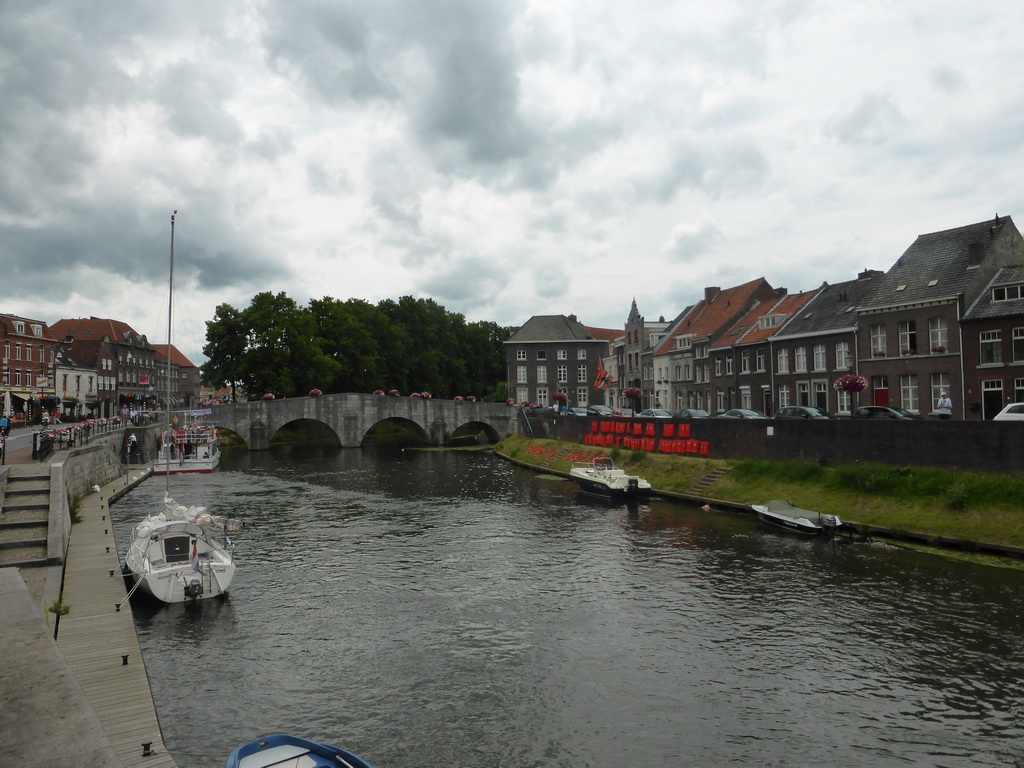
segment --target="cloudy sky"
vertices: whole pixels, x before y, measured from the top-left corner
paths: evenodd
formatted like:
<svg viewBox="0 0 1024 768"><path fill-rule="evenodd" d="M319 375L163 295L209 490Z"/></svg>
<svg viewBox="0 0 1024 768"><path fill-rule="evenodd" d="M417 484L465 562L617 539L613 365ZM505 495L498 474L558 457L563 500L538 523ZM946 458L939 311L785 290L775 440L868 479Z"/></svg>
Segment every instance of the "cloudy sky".
<svg viewBox="0 0 1024 768"><path fill-rule="evenodd" d="M124 320L156 342L165 340L170 213L179 210L175 235L175 343L195 359L217 304L242 308L260 291L285 292L294 299L428 297L467 318L517 326L534 314L574 313L587 325L622 328L633 297L646 318L672 317L712 285L727 287L758 277L794 292L853 278L864 267L887 269L917 235L1010 214L1024 230L1024 5L1018 0L866 0L854 4L806 0L543 0L289 0L271 1L13 0L0 5L0 311L42 320L94 315Z"/></svg>

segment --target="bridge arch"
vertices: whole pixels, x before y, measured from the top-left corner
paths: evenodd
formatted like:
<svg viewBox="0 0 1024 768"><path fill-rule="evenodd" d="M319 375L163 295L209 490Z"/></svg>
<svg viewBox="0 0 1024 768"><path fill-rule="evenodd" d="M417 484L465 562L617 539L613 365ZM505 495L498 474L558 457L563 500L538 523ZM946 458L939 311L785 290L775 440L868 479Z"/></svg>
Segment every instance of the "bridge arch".
<svg viewBox="0 0 1024 768"><path fill-rule="evenodd" d="M492 443L515 431L516 409L504 404L344 393L340 394L257 401L212 407L212 419L241 438L250 450L267 450L274 434L287 424L304 419L321 422L334 432L342 447L358 447L367 433L377 424L390 420L398 420L411 424L426 445L445 445L457 430L468 427L482 431Z"/></svg>

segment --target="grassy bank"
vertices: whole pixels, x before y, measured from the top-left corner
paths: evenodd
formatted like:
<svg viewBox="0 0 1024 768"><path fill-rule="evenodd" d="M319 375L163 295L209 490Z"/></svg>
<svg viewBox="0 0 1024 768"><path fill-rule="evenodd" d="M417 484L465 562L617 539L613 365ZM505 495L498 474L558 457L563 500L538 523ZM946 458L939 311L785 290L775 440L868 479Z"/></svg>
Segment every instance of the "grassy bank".
<svg viewBox="0 0 1024 768"><path fill-rule="evenodd" d="M618 466L646 478L656 490L685 494L716 466L730 469L702 494L708 497L745 505L777 498L788 499L802 507L838 515L842 520L867 527L879 527L901 534L914 534L937 542L944 539L966 542L980 542L1011 547L1024 547L1024 477L980 474L937 469L865 464L831 467L810 463L707 459L615 449L607 451ZM581 450L593 451L586 446L549 440L512 437L501 442L496 448L502 454L521 462L567 473L573 462L564 460L567 454ZM558 452L539 457L526 450L534 445Z"/></svg>

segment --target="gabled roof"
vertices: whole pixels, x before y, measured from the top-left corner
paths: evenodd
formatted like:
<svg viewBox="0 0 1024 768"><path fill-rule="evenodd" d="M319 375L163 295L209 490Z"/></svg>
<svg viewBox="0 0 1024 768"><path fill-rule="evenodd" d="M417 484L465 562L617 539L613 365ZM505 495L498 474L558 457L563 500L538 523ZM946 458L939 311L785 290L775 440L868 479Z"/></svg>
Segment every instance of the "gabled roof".
<svg viewBox="0 0 1024 768"><path fill-rule="evenodd" d="M586 327L579 323L574 315L548 315L544 316L533 316L504 343L509 344L532 342L577 341L597 340Z"/></svg>
<svg viewBox="0 0 1024 768"><path fill-rule="evenodd" d="M680 336L691 336L696 339L710 337L725 330L726 326L735 321L738 314L742 313L756 295L775 290L761 277L738 286L712 293L713 289L707 290L705 298L699 301L672 329L655 351L655 354L665 354L676 350L675 339Z"/></svg>
<svg viewBox="0 0 1024 768"><path fill-rule="evenodd" d="M997 218L939 232L920 235L889 270L876 283L870 296L865 298L864 309L877 309L904 305L915 302L958 296L966 291L978 275L976 266L981 260L996 266L1010 266L1021 256L996 247L1001 235L1014 234L1020 238L1011 217Z"/></svg>
<svg viewBox="0 0 1024 768"><path fill-rule="evenodd" d="M50 332L45 322L20 316L4 313L0 315L0 322L7 334L12 336L19 335L29 336L34 338L30 332L30 327L36 325L41 326L43 336L41 337L51 341L54 337ZM15 321L19 321L24 324L25 330L22 334L18 334L15 330Z"/></svg>
<svg viewBox="0 0 1024 768"><path fill-rule="evenodd" d="M59 320L50 327L51 335L61 341L70 335L77 340L102 340L105 335L114 343L128 343L133 337L141 342L145 338L139 334L129 324L116 320L92 317L88 318L66 319Z"/></svg>
<svg viewBox="0 0 1024 768"><path fill-rule="evenodd" d="M196 367L180 350L171 344L171 362L180 367ZM150 346L155 350L155 354L154 358L157 363L166 363L167 359L167 344L155 344Z"/></svg>
<svg viewBox="0 0 1024 768"><path fill-rule="evenodd" d="M866 296L871 294L878 280L883 276L879 273L866 271L862 278L834 284L824 284L812 294L811 298L774 337L778 339L816 335L830 332L851 331L858 327L858 310Z"/></svg>
<svg viewBox="0 0 1024 768"><path fill-rule="evenodd" d="M1024 315L1024 267L1019 266L1001 268L986 287L978 296L974 303L965 311L963 321L993 319L1010 316L1019 317ZM993 288L1006 287L1013 289L1021 298L998 301L993 300Z"/></svg>
<svg viewBox="0 0 1024 768"><path fill-rule="evenodd" d="M587 325L586 330L596 339L603 340L610 343L623 336L624 332L620 329L612 329L589 327Z"/></svg>
<svg viewBox="0 0 1024 768"><path fill-rule="evenodd" d="M741 344L750 344L762 342L777 334L791 318L815 296L816 291L810 291L785 296L773 302L761 302L743 317L712 346L718 348ZM773 325L766 325L762 327L761 318L765 316L775 316L779 316L780 321Z"/></svg>

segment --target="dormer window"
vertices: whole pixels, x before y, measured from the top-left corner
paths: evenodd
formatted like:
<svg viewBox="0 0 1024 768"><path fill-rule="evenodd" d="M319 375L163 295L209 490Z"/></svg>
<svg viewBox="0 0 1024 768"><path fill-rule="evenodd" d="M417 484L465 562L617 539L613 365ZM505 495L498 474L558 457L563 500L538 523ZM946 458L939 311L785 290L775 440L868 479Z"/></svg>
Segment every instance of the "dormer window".
<svg viewBox="0 0 1024 768"><path fill-rule="evenodd" d="M759 328L762 330L773 328L778 326L784 321L785 315L773 314L771 315L765 315L759 318Z"/></svg>
<svg viewBox="0 0 1024 768"><path fill-rule="evenodd" d="M20 334L24 334L25 330L25 326L24 322L16 320L14 323L14 328L15 332Z"/></svg>
<svg viewBox="0 0 1024 768"><path fill-rule="evenodd" d="M992 299L994 302L1016 300L1022 298L1022 285L1011 285L993 288L992 293Z"/></svg>
<svg viewBox="0 0 1024 768"><path fill-rule="evenodd" d="M34 336L40 338L42 337L42 326L38 324L33 324L31 327L33 337Z"/></svg>

